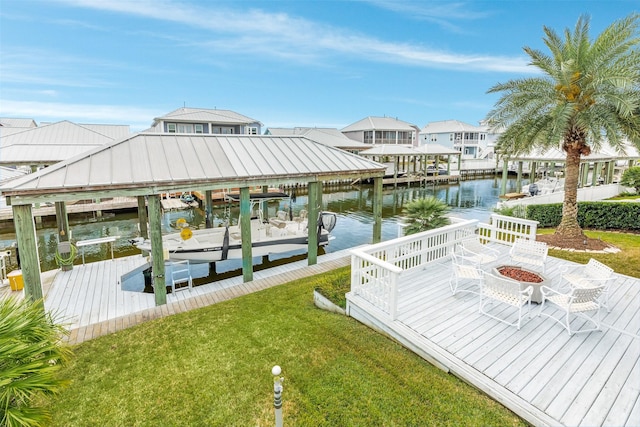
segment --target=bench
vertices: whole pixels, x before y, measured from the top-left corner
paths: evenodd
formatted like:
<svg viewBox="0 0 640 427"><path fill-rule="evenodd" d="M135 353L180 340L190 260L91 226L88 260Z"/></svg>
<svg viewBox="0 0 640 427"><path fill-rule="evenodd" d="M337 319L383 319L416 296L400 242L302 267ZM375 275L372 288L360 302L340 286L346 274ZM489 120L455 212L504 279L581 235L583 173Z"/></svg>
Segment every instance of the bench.
<svg viewBox="0 0 640 427"><path fill-rule="evenodd" d="M545 270L545 264L548 252L548 247L546 243L522 238L517 238L513 244L509 252L511 260L511 262L517 262L532 265L537 267L541 267L543 273Z"/></svg>

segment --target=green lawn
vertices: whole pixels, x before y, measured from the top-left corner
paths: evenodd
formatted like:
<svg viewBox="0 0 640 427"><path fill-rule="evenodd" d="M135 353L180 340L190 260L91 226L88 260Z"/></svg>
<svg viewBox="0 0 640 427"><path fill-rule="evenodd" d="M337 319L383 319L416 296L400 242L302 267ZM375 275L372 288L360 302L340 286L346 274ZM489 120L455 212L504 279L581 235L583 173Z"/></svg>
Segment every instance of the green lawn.
<svg viewBox="0 0 640 427"><path fill-rule="evenodd" d="M283 409L285 425L294 426L506 426L527 424L504 407L451 375L439 370L394 342L347 317L319 310L313 304L312 292L316 284L327 282L327 274L293 282L223 303L150 322L76 346L76 358L64 372L72 384L50 404L55 426L175 426L179 425L236 426L273 426L273 384L270 372L273 365L281 364L284 378ZM341 281L349 275L348 267L329 273L329 281Z"/></svg>
<svg viewBox="0 0 640 427"><path fill-rule="evenodd" d="M349 318L317 309L313 304L312 290L318 288L341 303L349 282L349 271L348 267L314 277L297 281L202 309L157 320L81 344L75 348L76 358L64 372L72 384L50 404L56 426L168 426L187 425L228 426L273 426L273 385L270 370L277 363L284 369L284 425L297 426L487 426L528 425L510 411L456 378L437 369L394 342ZM551 250L549 255L583 263L593 256L621 273L640 278L640 235L586 231L590 237L600 238L624 250L616 254L590 254Z"/></svg>

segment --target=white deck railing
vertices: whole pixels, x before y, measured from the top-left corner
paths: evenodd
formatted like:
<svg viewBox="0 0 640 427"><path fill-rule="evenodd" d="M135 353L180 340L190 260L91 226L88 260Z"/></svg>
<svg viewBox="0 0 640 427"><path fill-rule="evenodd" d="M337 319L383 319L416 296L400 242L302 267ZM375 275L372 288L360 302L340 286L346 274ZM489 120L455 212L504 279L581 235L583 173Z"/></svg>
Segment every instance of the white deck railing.
<svg viewBox="0 0 640 427"><path fill-rule="evenodd" d="M535 239L538 222L499 215L491 215L491 224L479 224L477 220L465 220L443 227L352 250L351 267L351 294L358 296L389 315L393 321L397 315L397 303L398 283L403 274L426 267L430 263L448 257L455 246L465 238L476 233L486 241L509 244L519 237Z"/></svg>

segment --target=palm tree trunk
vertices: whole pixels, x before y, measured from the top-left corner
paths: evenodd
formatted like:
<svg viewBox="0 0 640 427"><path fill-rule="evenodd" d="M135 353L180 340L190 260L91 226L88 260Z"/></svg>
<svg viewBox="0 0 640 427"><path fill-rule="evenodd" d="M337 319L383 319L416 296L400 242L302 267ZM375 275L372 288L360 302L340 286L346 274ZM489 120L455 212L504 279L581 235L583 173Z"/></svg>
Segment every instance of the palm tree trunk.
<svg viewBox="0 0 640 427"><path fill-rule="evenodd" d="M577 204L577 194L580 166L581 150L572 144L564 147L566 151L564 195L562 218L561 222L557 228L556 233L568 239L585 238L584 234L577 220L578 207Z"/></svg>

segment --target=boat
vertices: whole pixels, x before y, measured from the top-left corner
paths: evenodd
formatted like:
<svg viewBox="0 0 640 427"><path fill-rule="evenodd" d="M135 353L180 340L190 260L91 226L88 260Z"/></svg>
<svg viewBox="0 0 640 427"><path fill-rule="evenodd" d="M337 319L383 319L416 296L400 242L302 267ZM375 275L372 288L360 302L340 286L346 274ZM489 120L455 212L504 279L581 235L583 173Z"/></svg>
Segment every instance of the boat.
<svg viewBox="0 0 640 427"><path fill-rule="evenodd" d="M564 178L558 178L546 177L527 185L522 186L522 193L530 196L543 195L549 194L561 191L564 191Z"/></svg>
<svg viewBox="0 0 640 427"><path fill-rule="evenodd" d="M308 240L309 220L306 210L301 210L296 217L293 212L277 211L276 216L271 218L264 218L260 206L262 202L290 196L284 193L258 193L250 195L250 199L252 216L251 220L252 256L256 257L308 249ZM171 260L188 260L192 262L213 262L234 259L242 259L242 248L240 218L237 225L228 225L221 227L192 230L186 222L182 221L177 225L181 227L180 231L163 236L163 246L165 257ZM317 234L319 248L328 245L331 238L330 234L335 226L337 218L336 213L323 211L319 215L316 226L311 227ZM149 239L139 238L130 241L134 246L143 251L151 252L151 243ZM239 201L239 195L227 195L226 199L232 202Z"/></svg>

